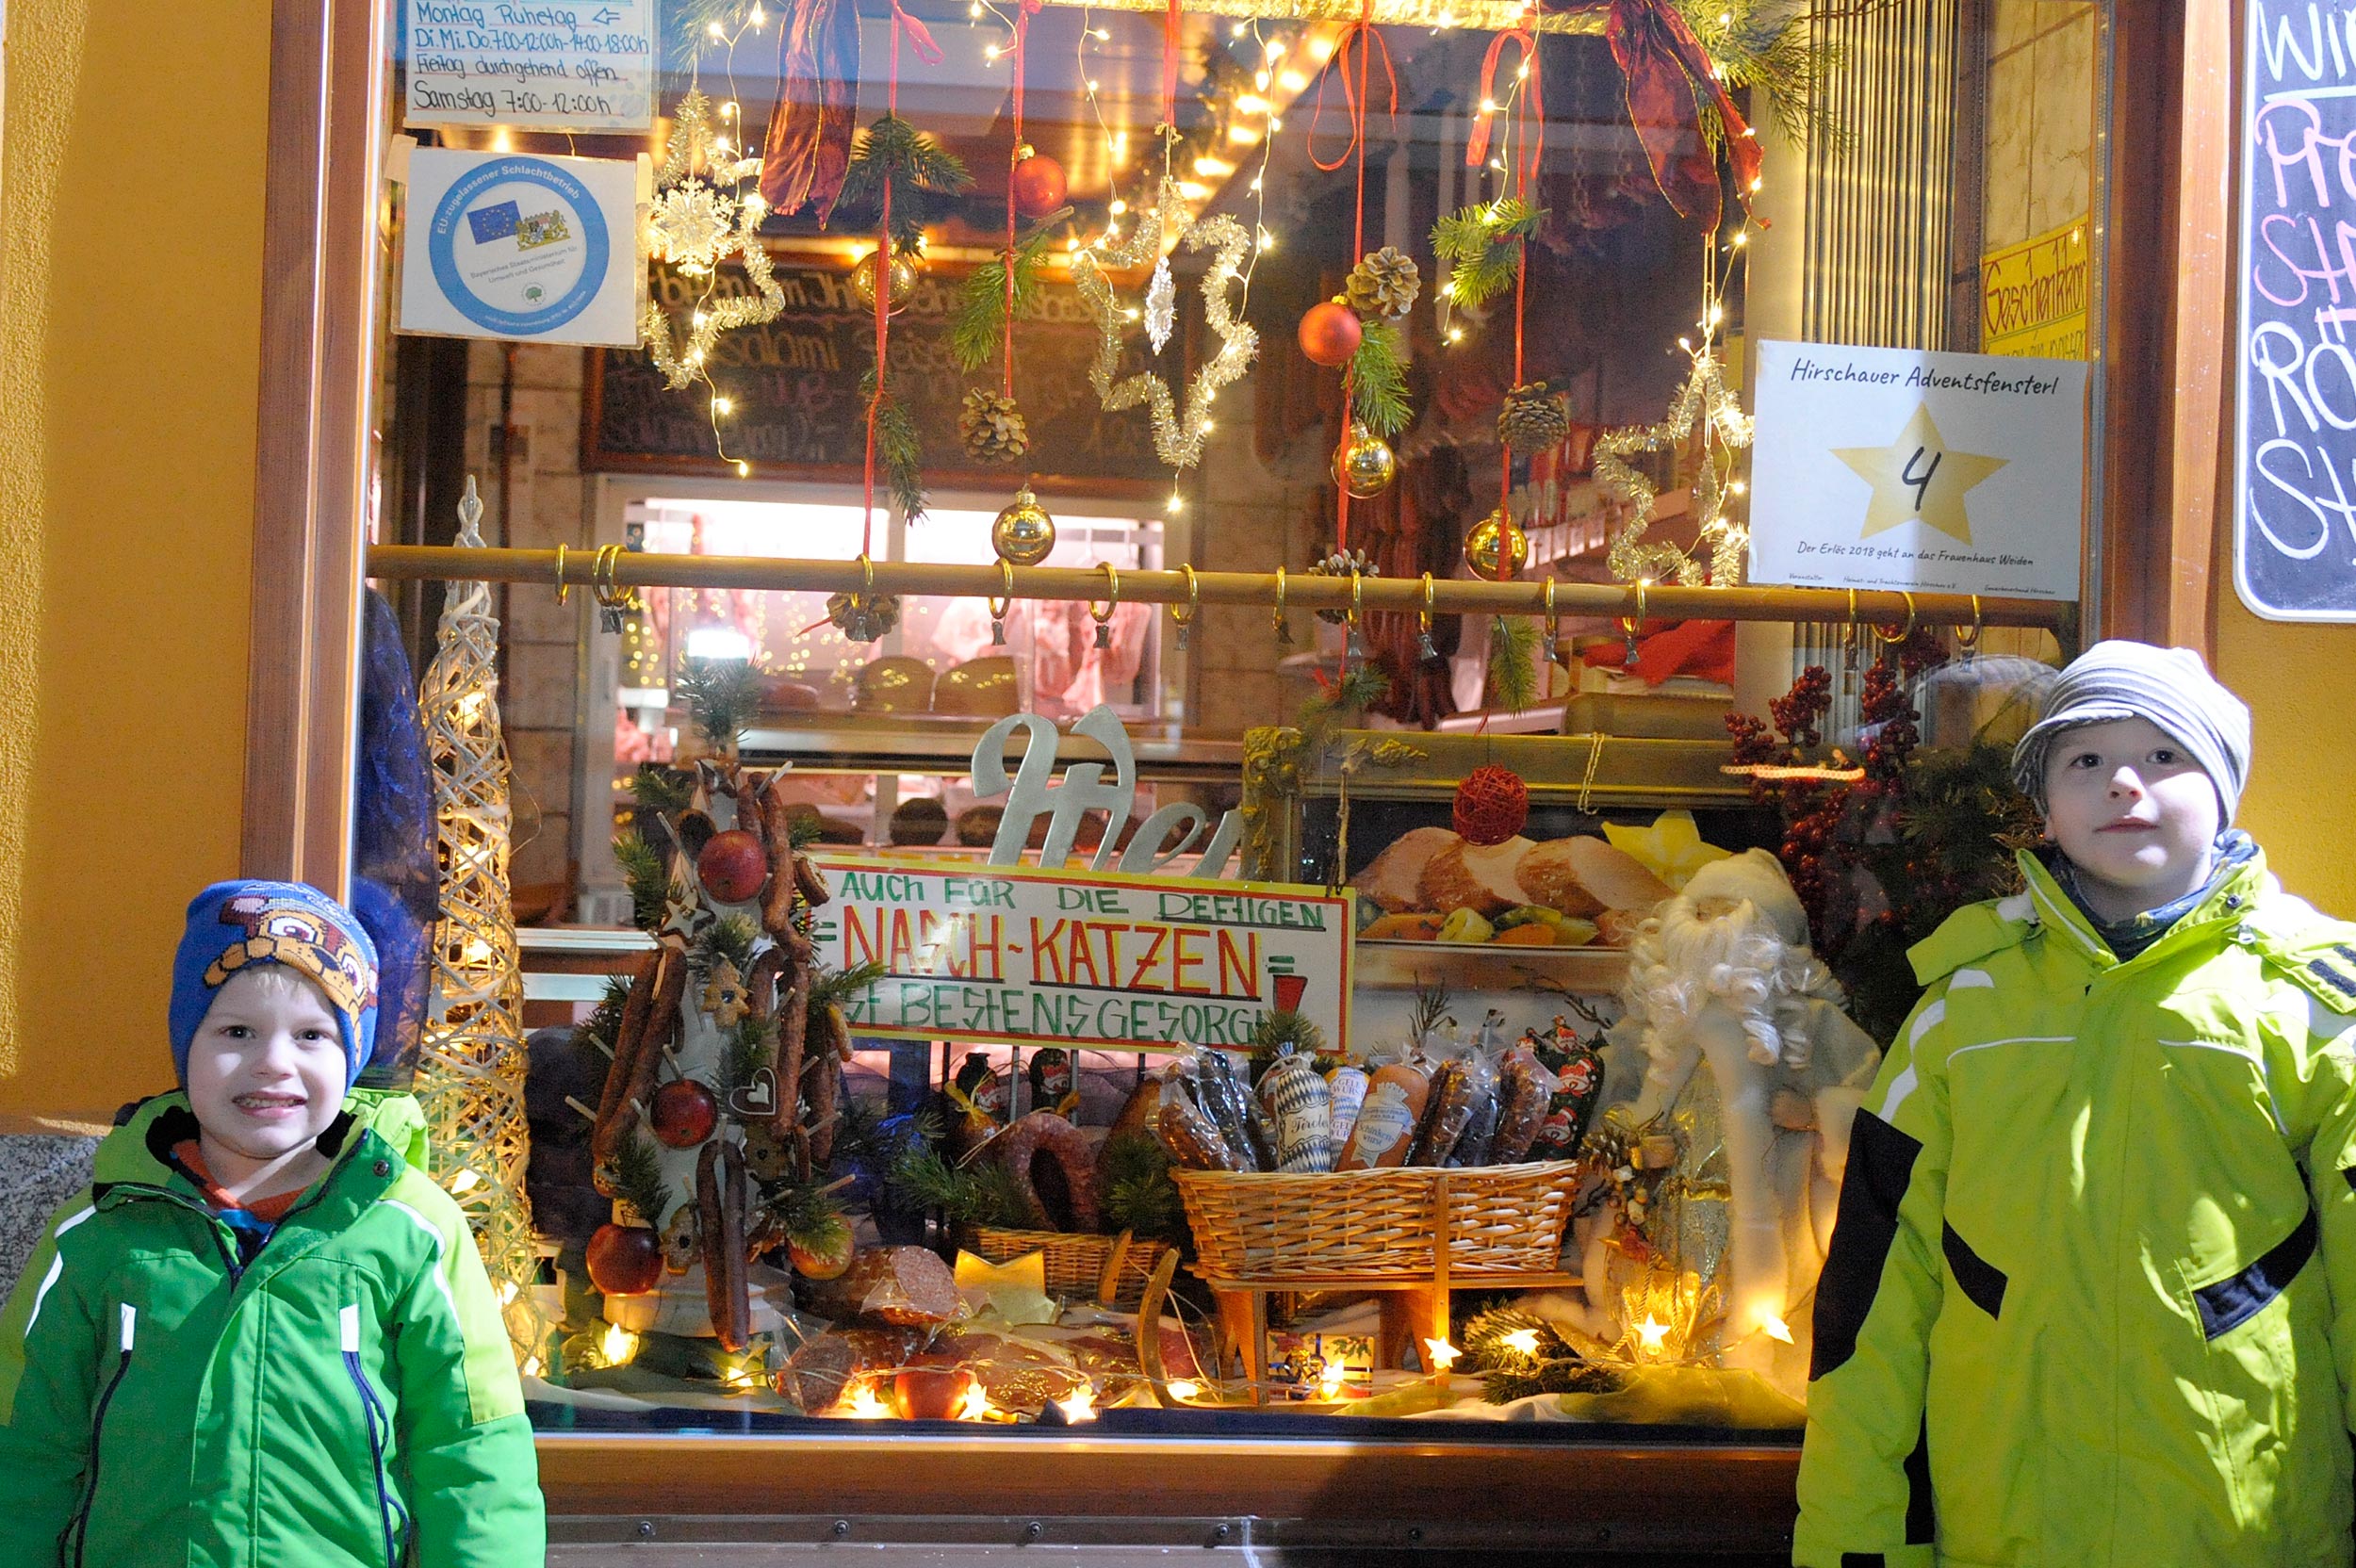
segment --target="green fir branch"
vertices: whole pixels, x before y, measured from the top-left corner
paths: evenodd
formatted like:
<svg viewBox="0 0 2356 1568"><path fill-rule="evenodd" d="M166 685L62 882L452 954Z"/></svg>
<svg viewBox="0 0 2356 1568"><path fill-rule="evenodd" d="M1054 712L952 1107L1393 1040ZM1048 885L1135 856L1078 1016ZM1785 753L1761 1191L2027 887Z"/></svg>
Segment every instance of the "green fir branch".
<svg viewBox="0 0 2356 1568"><path fill-rule="evenodd" d="M756 1076L776 1059L777 1021L746 1015L725 1037L723 1055L717 1072L717 1094L724 1106L732 1102L739 1091L750 1086Z"/></svg>
<svg viewBox="0 0 2356 1568"><path fill-rule="evenodd" d="M758 714L763 693L763 678L748 661L730 659L688 659L676 680L677 690L699 733L714 747L733 746Z"/></svg>
<svg viewBox="0 0 2356 1568"><path fill-rule="evenodd" d="M752 921L742 915L731 914L715 921L701 933L689 954L690 973L699 982L708 978L723 958L733 966L741 979L749 974L753 960L753 947L759 934Z"/></svg>
<svg viewBox="0 0 2356 1568"><path fill-rule="evenodd" d="M1769 112L1781 135L1798 146L1819 145L1839 152L1851 140L1846 128L1832 113L1828 101L1829 83L1845 63L1840 44L1809 24L1808 6L1800 0L1677 0L1677 6L1730 91L1765 88ZM1713 92L1696 90L1697 127L1713 154L1723 145L1725 132Z"/></svg>
<svg viewBox="0 0 2356 1568"><path fill-rule="evenodd" d="M877 983L888 974L887 966L880 961L871 961L844 969L825 971L812 982L808 1004L813 1008L828 1005L841 1006Z"/></svg>
<svg viewBox="0 0 2356 1568"><path fill-rule="evenodd" d="M1404 366L1400 357L1400 335L1398 326L1388 320L1365 321L1361 340L1350 366L1352 416L1374 434L1388 439L1406 428L1411 415Z"/></svg>
<svg viewBox="0 0 2356 1568"><path fill-rule="evenodd" d="M819 812L812 808L806 811L798 811L788 820L788 839L790 847L796 851L805 849L823 839L824 818Z"/></svg>
<svg viewBox="0 0 2356 1568"><path fill-rule="evenodd" d="M694 802L694 786L691 776L648 762L640 764L633 776L630 788L638 809L666 815L688 809Z"/></svg>
<svg viewBox="0 0 2356 1568"><path fill-rule="evenodd" d="M972 373L1000 355L1009 312L1006 298L1006 270L1004 254L995 254L967 275L953 313L948 335L952 356L962 371ZM1011 314L1020 316L1032 308L1040 287L1040 271L1045 263L1055 226L1072 212L1068 206L1043 220L1017 244L1014 253L1014 291Z"/></svg>
<svg viewBox="0 0 2356 1568"><path fill-rule="evenodd" d="M1101 1212L1108 1228L1184 1247L1190 1242L1181 1198L1171 1178L1170 1156L1151 1134L1125 1132L1109 1137L1101 1154Z"/></svg>
<svg viewBox="0 0 2356 1568"><path fill-rule="evenodd" d="M1536 233L1547 215L1546 209L1533 208L1519 198L1506 197L1491 203L1465 207L1438 220L1431 234L1436 255L1453 263L1442 294L1453 304L1476 310L1514 281L1526 240Z"/></svg>
<svg viewBox="0 0 2356 1568"><path fill-rule="evenodd" d="M1417 986L1410 1025L1410 1038L1419 1040L1437 1029L1448 1018L1453 993L1443 979Z"/></svg>
<svg viewBox="0 0 2356 1568"><path fill-rule="evenodd" d="M635 831L617 834L613 842L614 856L621 868L632 903L632 923L642 930L652 932L661 926L671 892L671 877L663 853Z"/></svg>
<svg viewBox="0 0 2356 1568"><path fill-rule="evenodd" d="M616 975L607 978L604 993L588 1018L576 1026L571 1042L580 1061L601 1088L611 1068L613 1048L633 983L628 977Z"/></svg>
<svg viewBox="0 0 2356 1568"><path fill-rule="evenodd" d="M1021 1228L1030 1223L1029 1209L1012 1172L997 1160L985 1159L964 1168L954 1167L933 1149L912 1144L891 1167L885 1186L900 1209L939 1211L952 1228L990 1225Z"/></svg>
<svg viewBox="0 0 2356 1568"><path fill-rule="evenodd" d="M634 1131L622 1140L615 1155L615 1168L613 1180L614 1195L629 1204L649 1226L660 1227L673 1198L663 1179L656 1145L643 1133Z"/></svg>
<svg viewBox="0 0 2356 1568"><path fill-rule="evenodd" d="M904 404L887 391L875 407L875 441L876 461L895 502L908 524L923 520L928 500L923 471L924 455L921 436L913 418ZM861 381L860 395L863 401L875 400L876 381L873 369Z"/></svg>
<svg viewBox="0 0 2356 1568"><path fill-rule="evenodd" d="M1304 1015L1295 1010L1273 1008L1263 1014L1254 1028L1251 1042L1254 1065L1265 1066L1286 1053L1314 1057L1325 1052L1326 1044L1321 1029Z"/></svg>
<svg viewBox="0 0 2356 1568"><path fill-rule="evenodd" d="M892 196L888 242L895 252L919 249L934 199L957 195L971 188L973 180L961 160L944 149L936 139L895 115L885 114L859 136L852 149L838 201L855 210L880 209L887 186Z"/></svg>
<svg viewBox="0 0 2356 1568"><path fill-rule="evenodd" d="M1533 623L1517 617L1496 616L1491 621L1486 696L1488 705L1517 712L1530 707L1539 698L1534 662L1539 636Z"/></svg>

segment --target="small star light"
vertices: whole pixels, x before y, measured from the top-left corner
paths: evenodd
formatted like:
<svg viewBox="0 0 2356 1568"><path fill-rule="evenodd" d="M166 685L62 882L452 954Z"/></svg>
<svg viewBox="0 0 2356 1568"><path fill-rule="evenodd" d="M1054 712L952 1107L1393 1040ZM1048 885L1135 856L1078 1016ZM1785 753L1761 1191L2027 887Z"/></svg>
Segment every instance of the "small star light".
<svg viewBox="0 0 2356 1568"><path fill-rule="evenodd" d="M1157 457L1171 467L1189 467L1199 462L1204 436L1213 429L1209 409L1219 389L1243 376L1257 352L1257 332L1235 315L1227 292L1237 278L1252 237L1239 220L1224 215L1199 220L1186 227L1182 240L1189 251L1216 246L1215 257L1202 284L1207 323L1221 347L1200 367L1187 388L1183 421L1170 388L1157 374L1139 372L1116 383L1123 327L1136 314L1121 305L1104 270L1134 269L1160 256L1164 215L1182 212L1186 201L1176 180L1165 178L1160 188L1159 207L1140 214L1133 231L1116 245L1095 245L1075 253L1071 270L1074 286L1100 331L1097 350L1088 379L1108 413L1148 404Z"/></svg>
<svg viewBox="0 0 2356 1568"><path fill-rule="evenodd" d="M691 311L689 335L683 346L676 340L669 316L659 301L649 300L641 321L642 336L669 390L678 390L707 375L705 367L719 334L732 328L770 321L783 310L784 297L757 232L767 209L757 190L737 194L741 183L759 174L761 157L727 158L730 143L712 129L710 99L693 88L675 107L668 155L657 174L657 191L641 232L645 259L665 262L686 278L712 278L724 261L738 260L755 293L713 299L710 287Z"/></svg>

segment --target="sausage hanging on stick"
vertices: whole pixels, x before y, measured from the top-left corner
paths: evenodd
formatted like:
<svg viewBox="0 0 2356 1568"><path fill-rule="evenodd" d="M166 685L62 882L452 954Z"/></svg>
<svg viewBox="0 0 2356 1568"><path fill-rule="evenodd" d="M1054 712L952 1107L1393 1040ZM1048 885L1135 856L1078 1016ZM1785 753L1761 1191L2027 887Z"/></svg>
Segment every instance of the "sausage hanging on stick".
<svg viewBox="0 0 2356 1568"><path fill-rule="evenodd" d="M795 881L794 864L797 858L792 847L792 826L786 802L774 783L760 794L760 805L770 870L770 880L762 897L761 913L762 924L772 937L783 941L785 931L791 928Z"/></svg>
<svg viewBox="0 0 2356 1568"><path fill-rule="evenodd" d="M746 1181L742 1152L734 1142L725 1137L712 1139L704 1146L697 1165L696 1196L711 1323L721 1347L731 1353L744 1351L750 1338L749 1278L746 1264Z"/></svg>
<svg viewBox="0 0 2356 1568"><path fill-rule="evenodd" d="M814 1077L810 1099L810 1146L811 1162L815 1168L824 1169L830 1155L835 1135L842 1078L841 1064L834 1050L823 1048L811 1054L810 1069Z"/></svg>
<svg viewBox="0 0 2356 1568"><path fill-rule="evenodd" d="M779 1136L789 1135L799 1127L800 1081L806 1054L809 986L806 976L796 975L782 1000L778 1016L777 1083L777 1103L773 1116L773 1128Z"/></svg>
<svg viewBox="0 0 2356 1568"><path fill-rule="evenodd" d="M810 857L797 851L793 854L794 881L805 903L813 907L828 903L831 895L823 873Z"/></svg>
<svg viewBox="0 0 2356 1568"><path fill-rule="evenodd" d="M735 826L753 835L761 844L765 853L770 840L761 801L772 774L743 772L738 775L735 792Z"/></svg>
<svg viewBox="0 0 2356 1568"><path fill-rule="evenodd" d="M592 1135L593 1178L599 1191L611 1194L612 1181L621 1143L637 1119L636 1106L651 1089L654 1065L660 1061L660 1049L654 1043L656 1009L668 972L679 957L674 947L664 942L643 963L626 1002L614 1044L613 1055Z"/></svg>

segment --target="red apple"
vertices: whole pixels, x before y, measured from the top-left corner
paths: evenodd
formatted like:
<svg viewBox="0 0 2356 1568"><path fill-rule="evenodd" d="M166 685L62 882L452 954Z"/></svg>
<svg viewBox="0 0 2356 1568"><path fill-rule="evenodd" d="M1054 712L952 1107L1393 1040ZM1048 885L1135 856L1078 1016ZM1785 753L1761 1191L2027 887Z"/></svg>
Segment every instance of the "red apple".
<svg viewBox="0 0 2356 1568"><path fill-rule="evenodd" d="M664 1266L660 1237L650 1229L607 1223L595 1232L585 1250L590 1281L600 1293L611 1296L641 1296L653 1290L660 1282Z"/></svg>
<svg viewBox="0 0 2356 1568"><path fill-rule="evenodd" d="M673 1150L697 1147L711 1136L718 1120L718 1102L712 1090L696 1080L682 1078L664 1084L655 1094L650 1109L651 1128L657 1139Z"/></svg>
<svg viewBox="0 0 2356 1568"><path fill-rule="evenodd" d="M962 1410L972 1385L972 1375L954 1357L942 1355L919 1355L895 1373L894 1391L900 1414L907 1419L956 1419Z"/></svg>
<svg viewBox="0 0 2356 1568"><path fill-rule="evenodd" d="M715 833L706 843L696 858L697 872L707 892L716 903L736 904L750 901L761 893L768 875L767 856L759 838L740 828Z"/></svg>
<svg viewBox="0 0 2356 1568"><path fill-rule="evenodd" d="M856 1249L850 1227L838 1218L830 1225L805 1235L788 1238L788 1254L794 1269L806 1278L821 1282L837 1279L848 1270Z"/></svg>

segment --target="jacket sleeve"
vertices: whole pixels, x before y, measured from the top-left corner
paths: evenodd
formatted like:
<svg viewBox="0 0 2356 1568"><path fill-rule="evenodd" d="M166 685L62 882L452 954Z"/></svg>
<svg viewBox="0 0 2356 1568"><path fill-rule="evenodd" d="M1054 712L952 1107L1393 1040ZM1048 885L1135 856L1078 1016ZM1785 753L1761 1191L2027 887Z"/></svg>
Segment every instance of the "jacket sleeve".
<svg viewBox="0 0 2356 1568"><path fill-rule="evenodd" d="M1926 994L1902 1031L1855 1117L1834 1231L1815 1302L1807 1433L1798 1480L1800 1507L1792 1561L1801 1568L1834 1568L1864 1559L1896 1568L1932 1568L1933 1519L1923 1429L1929 1333L1944 1297L1940 1234L1950 1143L1944 1029L1946 985L1942 982Z"/></svg>
<svg viewBox="0 0 2356 1568"><path fill-rule="evenodd" d="M416 1560L441 1568L540 1568L545 1561L545 1519L533 1443L508 1338L481 1258L453 1205L439 1214L438 1252L410 1282L399 1305L396 1345L399 1405L396 1416L412 1483Z"/></svg>
<svg viewBox="0 0 2356 1568"><path fill-rule="evenodd" d="M2356 1015L2337 1009L2356 1006L2356 997L2336 997L2327 1005L2319 998L2307 1008L2309 1028L2302 1056L2307 1102L2313 1113L2305 1166L2317 1225L2317 1244L2328 1282L2331 1313L2330 1334L2348 1429L2356 1433Z"/></svg>
<svg viewBox="0 0 2356 1568"><path fill-rule="evenodd" d="M99 1365L93 1286L100 1282L86 1269L71 1269L59 1245L62 1237L95 1214L87 1189L59 1208L43 1233L0 1316L0 1565L48 1568L57 1560L59 1541L78 1504L85 1472Z"/></svg>

